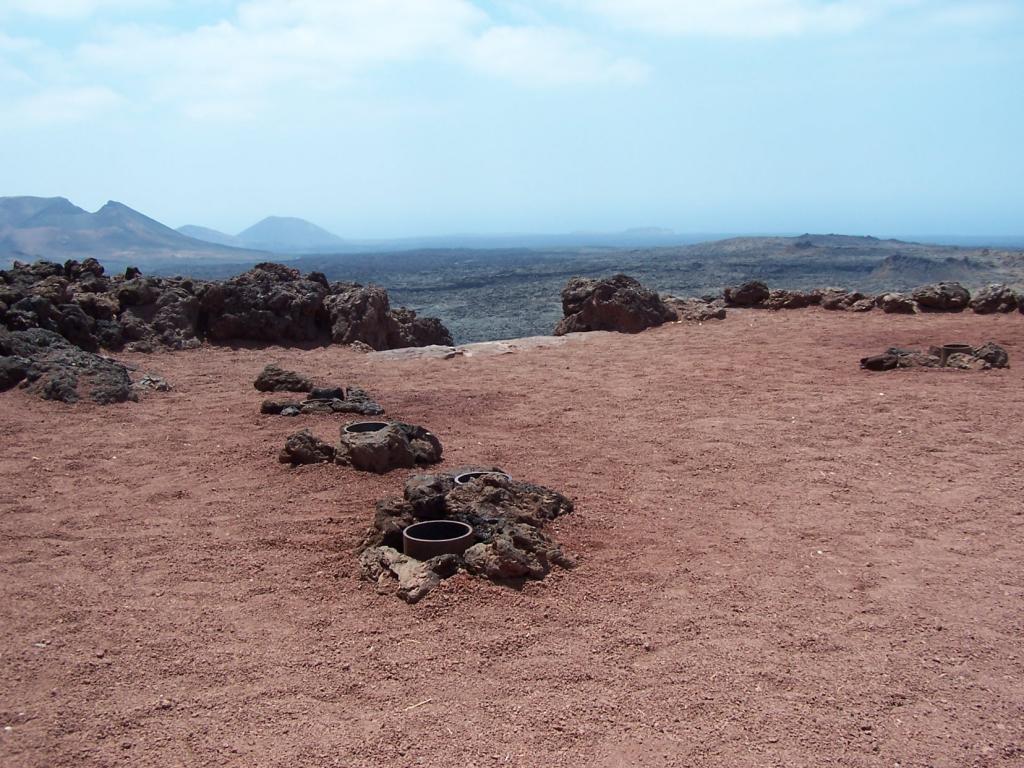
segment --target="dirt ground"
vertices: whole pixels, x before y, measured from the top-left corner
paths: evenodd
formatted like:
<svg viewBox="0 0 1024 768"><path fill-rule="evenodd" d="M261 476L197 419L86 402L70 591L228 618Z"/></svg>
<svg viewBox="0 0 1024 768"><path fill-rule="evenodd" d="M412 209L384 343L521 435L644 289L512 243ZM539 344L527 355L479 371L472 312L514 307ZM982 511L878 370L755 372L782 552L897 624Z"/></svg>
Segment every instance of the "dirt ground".
<svg viewBox="0 0 1024 768"><path fill-rule="evenodd" d="M562 347L452 360L380 361L343 347L309 350L209 348L126 359L173 382L174 391L111 407L43 402L16 390L0 396L0 761L4 768L71 766L565 766L595 768L626 766L1024 766L1024 317L854 315L814 311L744 312L702 327L671 325L636 336L601 334ZM444 441L446 464L490 463L573 496L577 510L548 529L581 564L517 591L458 575L412 607L359 580L353 552L379 498L400 492L406 472L371 477L337 466L287 468L275 458L287 435L304 425L333 441L343 418L260 416L252 379L265 363L275 361L329 381L364 386L395 416L429 427ZM1006 345L1014 368L995 372L861 372L857 360L888 347L989 339Z"/></svg>

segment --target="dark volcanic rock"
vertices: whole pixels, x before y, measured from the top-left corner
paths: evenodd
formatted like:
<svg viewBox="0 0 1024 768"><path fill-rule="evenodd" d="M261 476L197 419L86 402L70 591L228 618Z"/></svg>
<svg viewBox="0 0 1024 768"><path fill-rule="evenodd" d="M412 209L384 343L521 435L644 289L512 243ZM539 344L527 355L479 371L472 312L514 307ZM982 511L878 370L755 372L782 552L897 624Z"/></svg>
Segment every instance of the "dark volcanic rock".
<svg viewBox="0 0 1024 768"><path fill-rule="evenodd" d="M899 357L895 354L886 354L862 358L860 362L861 368L872 371L884 371L896 369L899 365Z"/></svg>
<svg viewBox="0 0 1024 768"><path fill-rule="evenodd" d="M9 377L16 377L21 370L29 389L43 398L72 402L79 400L84 390L92 400L100 404L107 404L137 399L127 368L118 362L78 348L55 332L36 328L28 330L0 333L0 355L20 359L8 364Z"/></svg>
<svg viewBox="0 0 1024 768"><path fill-rule="evenodd" d="M971 300L970 292L957 282L942 282L920 287L913 292L913 297L922 311L943 312L954 312L961 311L967 307Z"/></svg>
<svg viewBox="0 0 1024 768"><path fill-rule="evenodd" d="M820 296L818 295L800 291L778 290L772 290L767 298L762 303L763 308L774 310L806 308L820 302Z"/></svg>
<svg viewBox="0 0 1024 768"><path fill-rule="evenodd" d="M554 331L554 335L564 335L571 332L608 331L634 333L675 319L675 314L661 299L658 294L645 288L635 279L620 274L609 278L597 280L578 278L571 279L562 291L563 317Z"/></svg>
<svg viewBox="0 0 1024 768"><path fill-rule="evenodd" d="M742 307L753 307L762 305L771 296L767 285L760 281L750 281L738 286L728 287L724 290L724 299L728 305Z"/></svg>
<svg viewBox="0 0 1024 768"><path fill-rule="evenodd" d="M1020 305L1020 299L1016 292L1004 284L991 284L979 290L970 301L970 307L975 313L982 314L1007 313L1015 311Z"/></svg>
<svg viewBox="0 0 1024 768"><path fill-rule="evenodd" d="M8 389L14 386L24 380L28 374L31 363L27 358L12 355L0 357L0 391Z"/></svg>
<svg viewBox="0 0 1024 768"><path fill-rule="evenodd" d="M1001 346L993 342L987 342L986 344L974 349L974 358L981 360L985 364L987 368L1005 368L1009 367L1009 357L1007 351Z"/></svg>
<svg viewBox="0 0 1024 768"><path fill-rule="evenodd" d="M284 370L275 364L268 364L260 373L254 381L254 387L260 392L310 392L314 387L313 381L307 377L293 371Z"/></svg>
<svg viewBox="0 0 1024 768"><path fill-rule="evenodd" d="M820 302L821 308L832 311L867 311L875 304L870 301L871 307L863 303L869 301L868 297L859 292L833 288L822 290Z"/></svg>
<svg viewBox="0 0 1024 768"><path fill-rule="evenodd" d="M322 333L317 323L317 317L329 290L320 282L302 277L298 271L278 264L262 263L246 273L222 282L208 284L201 297L201 309L209 338L215 341L242 339L269 342L293 342L316 341Z"/></svg>
<svg viewBox="0 0 1024 768"><path fill-rule="evenodd" d="M262 414L275 415L279 415L287 409L294 408L297 414L302 405L300 401L280 400L273 400L269 399L262 402L260 411Z"/></svg>
<svg viewBox="0 0 1024 768"><path fill-rule="evenodd" d="M320 272L305 276L285 266L267 262L226 281L207 282L181 278L146 277L132 267L122 275L108 278L94 258L84 262L15 264L12 269L0 272L0 320L10 331L40 328L58 332L85 349L118 348L126 341L138 352L162 346L179 349L197 346L204 339L220 342L247 340L284 344L346 339L344 343L367 343L377 349L452 343L451 336L439 321L405 309L390 310L385 289L345 283L329 283Z"/></svg>
<svg viewBox="0 0 1024 768"><path fill-rule="evenodd" d="M303 430L288 437L286 443L279 456L279 462L284 463L289 463L293 465L306 464L329 463L334 461L336 452L334 447L317 438L308 430Z"/></svg>
<svg viewBox="0 0 1024 768"><path fill-rule="evenodd" d="M880 295L876 298L875 304L887 314L914 314L916 311L916 304L911 297L901 293L891 292Z"/></svg>
<svg viewBox="0 0 1024 768"><path fill-rule="evenodd" d="M382 474L396 468L410 468L419 463L436 463L441 460L442 448L440 441L431 433L422 427L395 422L373 431L353 432L342 429L337 454L337 462L350 465L356 469Z"/></svg>
<svg viewBox="0 0 1024 768"><path fill-rule="evenodd" d="M723 303L719 300L707 301L702 298L692 298L684 299L671 296L662 296L662 300L668 308L676 314L677 320L688 322L706 322L712 320L722 320L726 318L727 312Z"/></svg>
<svg viewBox="0 0 1024 768"><path fill-rule="evenodd" d="M572 501L551 489L494 475L487 475L461 486L454 485L454 476L465 470L455 472L417 475L407 479L403 500L384 500L378 504L373 524L360 547L360 563L363 577L385 587L391 577L397 578L399 598L409 600L411 593L418 600L438 583L462 568L476 576L502 582L543 578L553 566L572 568L576 562L542 531L547 522L573 510ZM474 542L461 557L448 555L442 564L436 559L421 564L401 554L403 529L416 522L436 519L458 520L473 526Z"/></svg>

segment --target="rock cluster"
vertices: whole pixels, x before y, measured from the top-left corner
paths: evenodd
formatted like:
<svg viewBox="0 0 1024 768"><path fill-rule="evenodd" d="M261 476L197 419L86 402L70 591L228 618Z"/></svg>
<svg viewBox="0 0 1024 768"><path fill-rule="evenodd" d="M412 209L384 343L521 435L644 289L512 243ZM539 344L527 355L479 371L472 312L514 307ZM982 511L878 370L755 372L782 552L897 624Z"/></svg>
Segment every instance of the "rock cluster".
<svg viewBox="0 0 1024 768"><path fill-rule="evenodd" d="M544 487L514 480L498 474L484 475L463 485L456 485L454 478L466 469L453 472L412 476L406 483L402 499L387 499L378 503L374 522L358 551L363 578L377 582L381 589L395 589L398 596L409 602L415 602L444 579L461 570L476 576L502 582L542 578L555 566L571 569L576 563L542 531L546 523L573 510L572 502L560 493ZM421 562L402 554L402 531L412 523L441 519L461 521L473 527L474 542L461 556L446 555Z"/></svg>
<svg viewBox="0 0 1024 768"><path fill-rule="evenodd" d="M722 320L726 318L727 311L724 302L714 297L704 298L693 297L689 298L679 298L663 294L662 299L666 305L675 314L678 321L703 323L712 320Z"/></svg>
<svg viewBox="0 0 1024 768"><path fill-rule="evenodd" d="M127 368L118 362L81 349L56 332L39 328L11 332L0 328L0 391L20 384L44 399L75 403L85 394L95 402L104 405L138 399Z"/></svg>
<svg viewBox="0 0 1024 768"><path fill-rule="evenodd" d="M796 309L817 305L827 310L838 311L867 312L877 308L892 314L913 314L919 312L959 312L969 308L978 314L1006 313L1024 309L1024 300L1010 287L998 283L981 288L973 298L966 288L956 282L943 282L920 287L908 295L900 292L888 292L873 296L838 288L825 288L808 291L771 290L761 281L751 281L738 286L726 288L722 294L726 305L736 307L773 309Z"/></svg>
<svg viewBox="0 0 1024 768"><path fill-rule="evenodd" d="M983 345L972 349L971 354L952 354L947 356L943 363L943 350L935 346L926 351L904 349L892 347L882 354L863 358L860 362L861 368L872 371L885 371L912 368L936 368L945 367L964 370L986 370L1009 367L1009 356L1005 348L993 342L988 342Z"/></svg>
<svg viewBox="0 0 1024 768"><path fill-rule="evenodd" d="M573 332L610 331L633 333L673 320L677 317L656 292L647 289L633 278L620 274L610 278L600 279L572 278L561 292L563 318L554 329L554 335L558 336Z"/></svg>
<svg viewBox="0 0 1024 768"><path fill-rule="evenodd" d="M294 465L337 462L364 471L382 474L396 468L412 468L419 464L431 464L441 461L443 448L437 437L423 427L399 422L380 422L366 425L366 430L359 430L360 424L342 427L339 443L331 445L315 437L308 429L289 436L279 456L280 462Z"/></svg>
<svg viewBox="0 0 1024 768"><path fill-rule="evenodd" d="M378 350L435 344L452 344L450 332L436 319L418 317L412 310L390 308L387 292L379 287L328 281L324 275L315 272L305 275L280 264L265 263L226 281L144 277L136 268L130 268L122 275L108 276L99 261L15 263L11 270L0 271L0 324L13 331L40 328L59 334L78 347L89 351L127 347L144 352L160 346L178 349L197 346L204 340L219 342L246 340L279 344L318 342L363 343Z"/></svg>
<svg viewBox="0 0 1024 768"><path fill-rule="evenodd" d="M354 387L343 388L339 387L327 391L326 395L323 391L313 390L310 397L304 400L280 400L268 399L261 402L261 414L290 416L307 415L327 415L335 413L357 414L365 416L378 416L384 414L384 408L360 388Z"/></svg>

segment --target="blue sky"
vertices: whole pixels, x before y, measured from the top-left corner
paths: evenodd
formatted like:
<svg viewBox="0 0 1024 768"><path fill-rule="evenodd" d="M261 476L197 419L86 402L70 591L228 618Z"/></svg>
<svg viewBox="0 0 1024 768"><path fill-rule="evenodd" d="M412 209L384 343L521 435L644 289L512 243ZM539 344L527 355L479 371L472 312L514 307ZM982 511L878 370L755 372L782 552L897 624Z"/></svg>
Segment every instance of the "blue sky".
<svg viewBox="0 0 1024 768"><path fill-rule="evenodd" d="M91 210L115 198L174 226L194 222L234 233L268 214L303 216L349 238L457 233L556 232L660 226L683 232L840 232L862 234L1024 234L1024 3L1019 0L488 0L0 0L0 195L62 195Z"/></svg>

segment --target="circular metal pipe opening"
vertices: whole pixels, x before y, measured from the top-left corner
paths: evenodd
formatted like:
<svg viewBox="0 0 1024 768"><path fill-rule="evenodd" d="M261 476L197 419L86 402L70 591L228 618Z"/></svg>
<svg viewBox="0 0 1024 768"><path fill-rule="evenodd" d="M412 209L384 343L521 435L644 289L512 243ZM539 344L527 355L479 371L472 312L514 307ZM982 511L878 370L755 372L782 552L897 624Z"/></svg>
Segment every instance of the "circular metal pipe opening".
<svg viewBox="0 0 1024 768"><path fill-rule="evenodd" d="M511 476L503 471L497 470L492 471L477 471L462 473L454 477L455 485L464 485L474 480L487 476L496 476L511 480Z"/></svg>
<svg viewBox="0 0 1024 768"><path fill-rule="evenodd" d="M437 520L416 523L405 528L403 532L403 551L408 556L421 561L445 554L462 555L473 542L473 527L466 523L450 520Z"/></svg>
<svg viewBox="0 0 1024 768"><path fill-rule="evenodd" d="M344 426L343 431L350 434L355 434L375 432L388 428L391 424L384 422L361 422Z"/></svg>
<svg viewBox="0 0 1024 768"><path fill-rule="evenodd" d="M972 357L974 353L973 347L967 344L959 343L943 344L940 362L942 366L946 365L949 357L954 354L965 354Z"/></svg>

